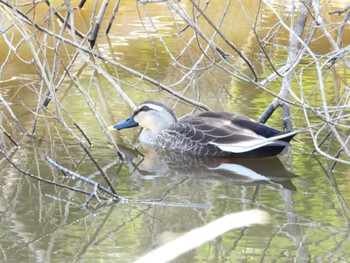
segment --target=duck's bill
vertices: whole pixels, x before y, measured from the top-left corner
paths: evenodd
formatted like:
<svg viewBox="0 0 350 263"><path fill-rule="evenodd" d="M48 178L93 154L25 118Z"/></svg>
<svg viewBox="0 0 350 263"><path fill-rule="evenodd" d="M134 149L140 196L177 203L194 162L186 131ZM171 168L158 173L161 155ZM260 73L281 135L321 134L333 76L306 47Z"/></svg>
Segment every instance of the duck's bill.
<svg viewBox="0 0 350 263"><path fill-rule="evenodd" d="M130 118L126 119L126 120L112 126L109 128L120 130L133 127L138 126L138 124L134 119L132 115Z"/></svg>

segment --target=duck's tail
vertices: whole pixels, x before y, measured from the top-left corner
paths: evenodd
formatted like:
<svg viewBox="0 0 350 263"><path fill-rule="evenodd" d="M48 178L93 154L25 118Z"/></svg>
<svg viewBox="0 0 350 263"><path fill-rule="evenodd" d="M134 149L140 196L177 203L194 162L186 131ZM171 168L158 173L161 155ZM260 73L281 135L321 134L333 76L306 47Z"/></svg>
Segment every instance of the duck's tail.
<svg viewBox="0 0 350 263"><path fill-rule="evenodd" d="M280 134L284 136L283 137L277 140L287 142L289 143L294 137L294 136L298 133L294 131L292 132L288 132Z"/></svg>

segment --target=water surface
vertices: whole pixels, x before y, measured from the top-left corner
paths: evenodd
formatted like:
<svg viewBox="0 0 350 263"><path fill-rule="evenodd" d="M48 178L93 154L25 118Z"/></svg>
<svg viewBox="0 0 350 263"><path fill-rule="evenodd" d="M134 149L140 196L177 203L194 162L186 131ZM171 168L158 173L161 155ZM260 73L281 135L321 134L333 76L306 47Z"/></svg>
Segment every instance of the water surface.
<svg viewBox="0 0 350 263"><path fill-rule="evenodd" d="M2 147L11 163L1 158L0 195L0 260L11 262L92 262L97 261L130 262L175 237L227 214L255 208L268 212L272 216L269 225L257 225L231 231L178 258L175 262L304 262L309 261L346 262L350 260L349 223L349 166L339 163L329 172L334 163L317 154L311 155L314 148L309 134L304 132L298 136L298 140L278 158L259 160L220 160L191 158L182 156L159 156L141 149L143 157L134 148L137 130L114 132L113 136L127 158L122 162L90 108L96 109L108 125L124 119L132 112L113 86L105 78L78 60L71 72L75 74L93 102L90 106L86 97L68 79L62 83L56 95L69 113L61 112L69 127L82 136L73 124L73 118L87 134L93 145L88 148L100 166L109 177L118 194L133 200L157 198L164 195L163 203L157 205L114 202L108 205L100 205L94 198L87 209L82 207L88 196L28 177L23 172L92 193L93 187L62 173L45 161L46 155L69 169L106 186L101 174L69 130L55 119L55 103L50 103L47 113L32 114L45 93L35 69L20 61L15 55L11 55L1 75L0 91L28 134L35 128L34 136L23 136L3 105L0 123L19 143L21 147L15 147L1 134ZM165 5L138 7L145 24L141 23L135 4L123 4L109 37L100 36L98 42L100 52L114 58L119 62L170 85L175 83L183 74L183 66L191 65L193 57L186 53L178 64L174 64L160 40L160 34L173 54L180 54L179 38L174 37L179 27L184 27L182 20L169 18L169 12ZM216 67L209 67L195 75L196 83L186 90L186 96L196 98L200 89L200 99L212 109L241 113L257 120L273 98L253 85L228 75ZM105 69L111 71L135 104L154 97L174 107L178 117L188 113L194 108L184 103L176 104L174 97L165 92L158 92L158 88L108 64ZM239 1L230 8L234 22L226 20L222 29L233 42L247 54L251 54L256 44L245 15L241 10ZM314 71L303 72L303 82L307 92L312 90L317 81ZM319 55L330 51L327 40L322 38L310 45ZM89 16L83 17L92 10L90 6L78 13L83 22L78 25L82 32L88 28ZM293 109L295 128L306 127L301 110ZM267 123L281 130L281 112L277 111ZM264 32L276 22L268 11L264 18ZM327 83L327 94L336 100L332 75ZM153 29L144 11L149 10L157 25L158 32ZM224 9L224 2L209 11L210 16ZM346 70L341 69L338 74L340 82L346 83ZM185 82L171 87L177 91L185 91ZM278 91L281 82L277 81L268 87L273 91ZM246 10L253 18L254 6L246 5ZM237 60L237 67L249 74L245 66ZM280 56L273 59L278 62L284 63L283 49ZM278 39L279 43L289 42L287 35ZM75 51L68 48L68 54L73 55ZM258 68L259 74L264 75L263 70ZM343 45L350 41L347 37ZM203 30L212 30L203 26ZM21 54L25 56L25 48Z"/></svg>

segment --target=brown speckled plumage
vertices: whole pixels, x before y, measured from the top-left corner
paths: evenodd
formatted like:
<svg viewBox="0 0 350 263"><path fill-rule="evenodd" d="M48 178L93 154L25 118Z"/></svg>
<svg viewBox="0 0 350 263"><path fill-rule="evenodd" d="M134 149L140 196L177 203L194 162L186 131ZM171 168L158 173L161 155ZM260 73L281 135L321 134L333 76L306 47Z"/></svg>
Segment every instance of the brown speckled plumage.
<svg viewBox="0 0 350 263"><path fill-rule="evenodd" d="M225 112L206 112L188 116L178 120L171 109L158 102L150 101L146 101L139 106L134 113L127 121L133 121L131 125L123 122L113 126L117 129L122 129L140 125L143 129L140 136L140 142L159 151L171 151L176 153L203 156L228 157L268 157L277 155L284 149L295 134L291 134L283 136L284 133L263 124L242 116ZM266 140L274 136L279 136L284 138Z"/></svg>

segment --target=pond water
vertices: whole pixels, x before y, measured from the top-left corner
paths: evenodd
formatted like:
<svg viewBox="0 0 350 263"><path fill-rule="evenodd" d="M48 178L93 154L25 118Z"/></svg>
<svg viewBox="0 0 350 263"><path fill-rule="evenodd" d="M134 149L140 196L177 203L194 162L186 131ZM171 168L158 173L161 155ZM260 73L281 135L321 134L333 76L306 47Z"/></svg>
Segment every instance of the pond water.
<svg viewBox="0 0 350 263"><path fill-rule="evenodd" d="M106 126L124 120L132 111L113 85L106 80L103 74L93 71L80 57L70 72L77 75L80 85L87 88L85 93L74 87L71 81L65 80L58 89L57 96L62 105L51 103L46 113L35 111L45 92L35 68L25 63L12 54L1 72L0 93L19 120L25 131L30 134L35 124L35 135L22 137L16 125L2 100L0 123L20 145L14 148L1 133L0 144L8 159L1 155L0 164L0 261L13 262L131 262L177 236L228 214L256 208L269 212L270 224L250 226L230 231L179 257L175 262L350 262L350 257L350 192L350 166L338 162L330 172L334 162L318 154L313 155L314 146L310 134L306 131L301 133L288 149L276 158L224 160L171 155L159 156L153 152L135 149L137 129L111 133L126 158L122 162L96 116L100 116ZM198 72L187 91L185 83L174 85L183 75L184 67L191 64L191 54L185 54L180 66L174 64L160 40L159 33L173 54L179 54L181 47L174 34L185 25L180 18L169 18L169 10L162 4L138 6L134 3L122 4L109 37L99 36L98 47L101 53L166 84L194 99L199 97L210 109L240 113L257 120L272 100L271 96L251 84L240 80L215 66ZM156 199L163 195L163 201L157 204L137 203L114 203L101 205L93 198L88 209L83 207L87 195L31 178L25 173L91 193L94 187L62 173L44 160L48 156L74 172L107 186L101 174L71 132L54 118L58 107L68 126L86 142L72 122L77 122L93 144L88 149L106 174L119 195L134 200ZM177 104L173 96L142 80L110 65L103 68L111 73L136 105L146 99L158 99L173 107L178 117L191 112L193 106L183 103ZM234 1L231 9L233 22L225 20L221 30L244 52L251 54L257 45L239 1ZM305 70L303 77L305 91L311 91L317 81L314 71ZM84 33L89 22L92 4L76 14L83 22L79 27ZM330 50L327 39L321 38L311 46L321 56ZM302 111L292 108L294 125L297 129L306 127ZM269 119L268 125L282 130L280 109ZM267 11L264 15L263 31L267 31L276 22L272 14ZM335 99L333 75L325 80L328 96ZM259 0L250 5L243 1L248 17L255 16ZM339 69L337 81L346 85L346 67ZM208 11L211 16L224 9L226 2L220 3ZM268 88L276 93L281 84L278 80ZM274 58L276 63L283 63L285 50L280 50L280 57ZM288 33L278 38L278 43L288 42ZM334 1L332 9L343 7L343 1ZM247 68L237 60L237 67L249 75ZM159 31L154 31L147 12L151 15ZM0 62L6 61L6 52L0 52ZM73 57L74 49L67 46L67 54ZM350 43L348 30L343 45ZM19 50L19 54L26 57L26 50ZM138 11L142 14L144 24L140 22ZM264 75L262 68L257 68L259 74ZM54 56L48 52L48 61ZM107 23L107 15L102 27ZM1 45L7 42L2 38ZM343 133L350 134L346 128ZM182 2L183 8L189 8Z"/></svg>

